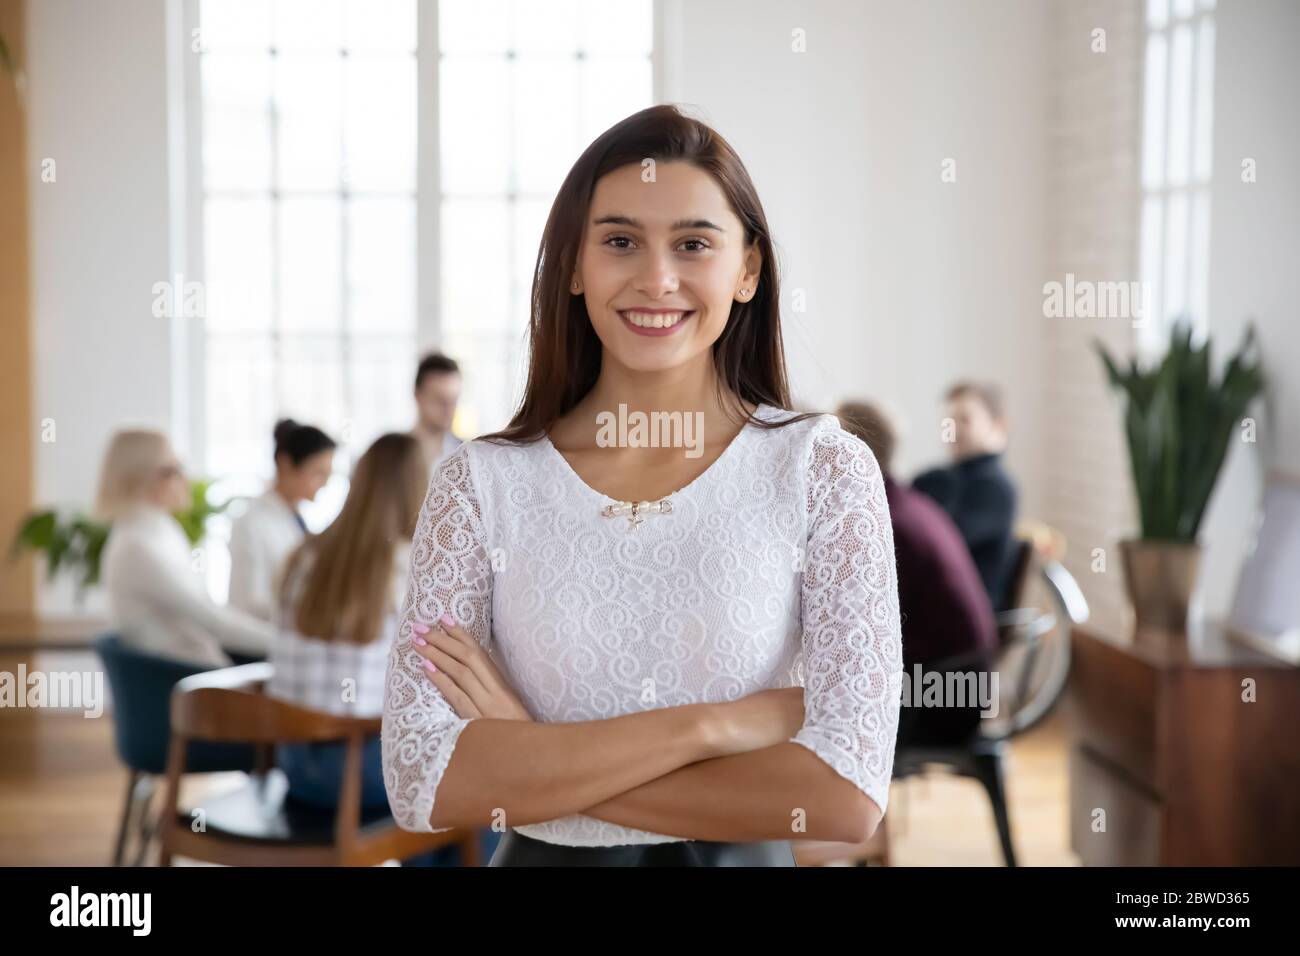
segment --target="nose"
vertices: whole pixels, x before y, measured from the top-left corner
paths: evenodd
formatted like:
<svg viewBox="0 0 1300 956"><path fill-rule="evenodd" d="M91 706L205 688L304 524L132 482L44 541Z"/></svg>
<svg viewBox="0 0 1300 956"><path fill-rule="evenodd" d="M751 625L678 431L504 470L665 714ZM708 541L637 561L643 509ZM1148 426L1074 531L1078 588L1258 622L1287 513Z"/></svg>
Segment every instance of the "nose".
<svg viewBox="0 0 1300 956"><path fill-rule="evenodd" d="M663 251L652 251L643 258L643 266L638 272L634 285L637 292L650 298L657 298L677 290L678 280L671 256Z"/></svg>

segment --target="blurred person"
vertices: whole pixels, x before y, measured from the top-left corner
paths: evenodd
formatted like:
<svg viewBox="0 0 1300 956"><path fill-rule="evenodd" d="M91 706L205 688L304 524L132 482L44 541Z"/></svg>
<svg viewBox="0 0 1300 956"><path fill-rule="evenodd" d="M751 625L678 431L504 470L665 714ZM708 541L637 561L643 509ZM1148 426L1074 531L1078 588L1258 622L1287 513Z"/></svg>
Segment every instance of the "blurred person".
<svg viewBox="0 0 1300 956"><path fill-rule="evenodd" d="M898 573L899 604L902 621L904 671L914 679L916 664L925 672L937 663L960 656L970 664L953 669L971 673L989 668L998 643L995 614L962 536L947 514L926 495L896 481L890 472L898 433L887 415L870 402L845 402L835 411L846 429L870 446L882 470L893 531ZM904 707L900 718L899 743L940 743L958 741L972 733L979 719L979 707L956 708L946 701L944 707Z"/></svg>
<svg viewBox="0 0 1300 956"><path fill-rule="evenodd" d="M307 533L306 525L298 509L299 503L313 501L332 473L336 443L320 429L285 418L276 424L274 431L275 479L263 494L250 502L246 510L232 525L229 605L269 622L273 616L277 578L287 558L303 541Z"/></svg>
<svg viewBox="0 0 1300 956"><path fill-rule="evenodd" d="M271 638L270 624L212 601L195 561L193 546L172 513L190 506L191 492L183 468L166 436L156 431L126 430L113 435L101 469L97 511L112 523L102 558L102 578L111 610L112 621L124 644L145 652L215 668L231 665L230 651L246 657L264 657Z"/></svg>
<svg viewBox="0 0 1300 956"><path fill-rule="evenodd" d="M913 487L930 497L947 512L962 533L995 611L1004 611L1014 596L1008 593L1016 560L1017 547L1014 534L1018 490L1003 466L1003 454L1007 446L1008 430L1001 388L993 384L962 382L951 387L946 396L949 415L954 424L953 464L929 470L914 478Z"/></svg>
<svg viewBox="0 0 1300 956"><path fill-rule="evenodd" d="M412 536L427 483L427 473L418 442L409 435L390 433L379 437L358 460L341 514L318 536L309 537L290 557L281 583L275 632L269 657L274 669L266 693L310 710L355 717L381 717L383 710L385 670L405 593ZM279 745L277 760L288 780L291 798L324 809L338 806L346 746L336 742ZM368 739L363 750L361 799L363 808L387 807L379 735ZM459 857L459 846L440 849L429 862L454 863ZM486 829L480 833L485 859L490 857L499 834Z"/></svg>
<svg viewBox="0 0 1300 956"><path fill-rule="evenodd" d="M462 385L460 369L455 361L439 352L434 352L425 356L418 365L414 387L417 421L410 434L419 441L430 477L438 462L452 453L463 442L451 432Z"/></svg>

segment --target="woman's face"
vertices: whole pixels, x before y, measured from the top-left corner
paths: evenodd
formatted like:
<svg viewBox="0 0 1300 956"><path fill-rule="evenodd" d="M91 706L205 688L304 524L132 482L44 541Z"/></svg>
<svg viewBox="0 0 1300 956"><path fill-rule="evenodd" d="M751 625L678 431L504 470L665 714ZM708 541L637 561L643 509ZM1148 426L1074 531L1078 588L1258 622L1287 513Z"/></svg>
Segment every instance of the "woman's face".
<svg viewBox="0 0 1300 956"><path fill-rule="evenodd" d="M632 371L656 371L682 366L709 350L725 329L733 302L753 300L762 258L756 248L746 248L743 227L713 176L686 162L671 162L655 166L655 181L643 182L641 165L627 165L604 176L596 184L573 281L577 282L593 326L605 349L605 355Z"/></svg>
<svg viewBox="0 0 1300 956"><path fill-rule="evenodd" d="M330 449L315 454L303 460L301 464L295 466L287 456L281 456L278 465L280 490L283 495L293 501L313 501L318 493L328 481L331 475L333 466L334 451Z"/></svg>
<svg viewBox="0 0 1300 956"><path fill-rule="evenodd" d="M147 495L148 500L157 506L168 511L179 511L189 508L191 501L191 491L183 466L172 448L168 446L154 471Z"/></svg>

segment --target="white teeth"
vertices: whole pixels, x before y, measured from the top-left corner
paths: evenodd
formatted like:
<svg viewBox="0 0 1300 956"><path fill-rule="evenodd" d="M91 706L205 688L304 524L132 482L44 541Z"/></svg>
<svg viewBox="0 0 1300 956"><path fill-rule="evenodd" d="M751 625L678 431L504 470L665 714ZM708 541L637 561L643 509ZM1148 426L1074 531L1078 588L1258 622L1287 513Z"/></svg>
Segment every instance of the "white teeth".
<svg viewBox="0 0 1300 956"><path fill-rule="evenodd" d="M639 327L656 328L666 328L674 326L684 318L686 313L682 312L668 313L647 313L632 311L627 311L622 314L633 324Z"/></svg>

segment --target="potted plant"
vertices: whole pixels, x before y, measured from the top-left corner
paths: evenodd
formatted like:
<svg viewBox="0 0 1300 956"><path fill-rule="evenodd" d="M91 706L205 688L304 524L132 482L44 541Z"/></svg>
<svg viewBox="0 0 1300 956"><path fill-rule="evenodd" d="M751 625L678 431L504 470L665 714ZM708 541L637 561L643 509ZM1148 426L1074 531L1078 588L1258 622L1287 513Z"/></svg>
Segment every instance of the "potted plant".
<svg viewBox="0 0 1300 956"><path fill-rule="evenodd" d="M1240 348L1231 358L1217 382L1213 378L1210 341L1194 347L1189 323L1179 322L1171 330L1170 345L1161 362L1142 370L1134 359L1123 369L1097 341L1096 347L1106 369L1110 384L1125 395L1125 430L1141 527L1140 538L1121 541L1126 588L1135 612L1137 626L1185 632L1196 589L1201 554L1197 534L1230 442L1250 404L1265 386L1253 326L1247 326Z"/></svg>
<svg viewBox="0 0 1300 956"><path fill-rule="evenodd" d="M46 554L47 576L52 581L62 569L74 577L77 603L81 605L86 591L99 582L101 556L111 529L110 525L80 513L63 516L53 509L31 513L20 527L13 543L13 554L15 558L25 550ZM209 481L195 479L190 481L191 503L188 509L173 513L192 545L197 546L204 538L208 517L226 510L230 501L214 506L208 502Z"/></svg>

